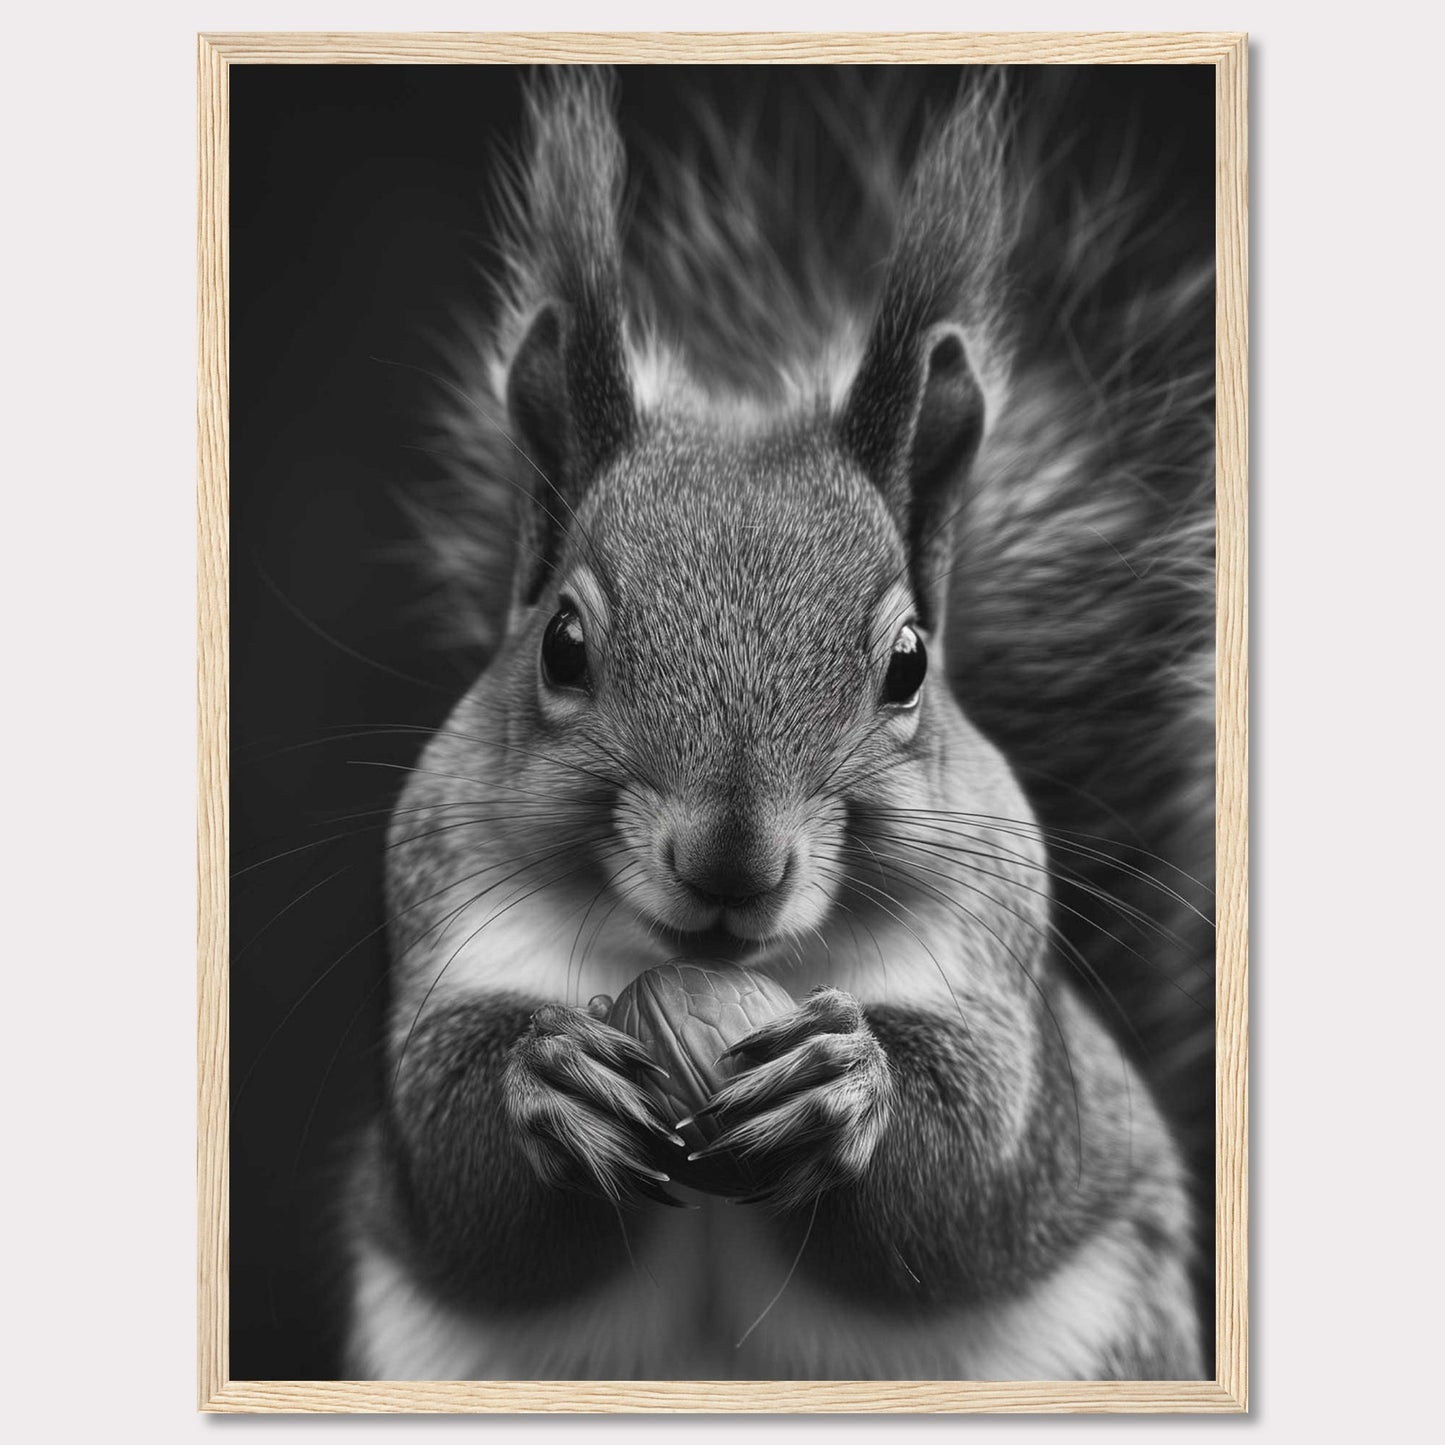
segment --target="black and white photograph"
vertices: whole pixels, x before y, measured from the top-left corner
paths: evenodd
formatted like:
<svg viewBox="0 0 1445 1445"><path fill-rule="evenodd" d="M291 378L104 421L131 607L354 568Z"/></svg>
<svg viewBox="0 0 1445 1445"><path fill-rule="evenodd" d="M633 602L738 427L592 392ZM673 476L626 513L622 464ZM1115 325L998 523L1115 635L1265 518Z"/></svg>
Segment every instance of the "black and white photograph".
<svg viewBox="0 0 1445 1445"><path fill-rule="evenodd" d="M1213 65L369 65L243 64L229 73L230 574L229 1377L257 1381L1210 1381L1216 1366L1216 95Z"/></svg>

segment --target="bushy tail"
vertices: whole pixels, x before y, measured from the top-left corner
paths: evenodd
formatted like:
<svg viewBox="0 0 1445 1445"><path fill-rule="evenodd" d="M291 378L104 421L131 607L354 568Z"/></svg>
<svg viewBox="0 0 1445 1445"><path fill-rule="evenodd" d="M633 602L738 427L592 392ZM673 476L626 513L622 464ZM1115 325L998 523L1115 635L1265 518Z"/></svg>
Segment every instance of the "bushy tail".
<svg viewBox="0 0 1445 1445"><path fill-rule="evenodd" d="M1212 1147L1214 748L1214 302L1212 226L1170 224L1144 179L1117 164L1095 186L1060 185L1022 136L1020 165L1033 166L1011 264L1015 323L1009 396L980 452L961 526L950 612L949 658L957 692L975 721L1002 745L1048 832L1063 950L1112 1022L1136 1043L1144 1068L1189 1138L1205 1153Z"/></svg>

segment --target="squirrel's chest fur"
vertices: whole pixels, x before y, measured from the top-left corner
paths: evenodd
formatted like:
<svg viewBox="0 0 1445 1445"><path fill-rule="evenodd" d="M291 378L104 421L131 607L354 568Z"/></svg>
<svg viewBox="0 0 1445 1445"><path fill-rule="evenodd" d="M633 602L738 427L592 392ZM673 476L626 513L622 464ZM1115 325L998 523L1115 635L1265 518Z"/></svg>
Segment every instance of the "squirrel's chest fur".
<svg viewBox="0 0 1445 1445"><path fill-rule="evenodd" d="M1091 1378L1102 1374L1101 1343L1138 1332L1139 1283L1125 1240L1105 1233L1020 1297L922 1318L870 1312L839 1300L793 1271L794 1262L760 1217L697 1194L698 1209L667 1218L645 1247L633 1246L631 1268L600 1290L532 1316L463 1310L435 1299L397 1260L371 1245L363 1248L356 1272L357 1329L351 1348L362 1370L421 1379L799 1379L816 1378L987 1379Z"/></svg>

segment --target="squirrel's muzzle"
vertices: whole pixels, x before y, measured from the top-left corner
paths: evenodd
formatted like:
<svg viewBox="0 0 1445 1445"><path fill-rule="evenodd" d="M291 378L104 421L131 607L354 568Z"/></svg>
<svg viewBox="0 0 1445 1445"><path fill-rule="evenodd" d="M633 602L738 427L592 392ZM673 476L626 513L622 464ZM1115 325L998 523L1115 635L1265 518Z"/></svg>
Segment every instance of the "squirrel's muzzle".
<svg viewBox="0 0 1445 1445"><path fill-rule="evenodd" d="M837 822L831 815L810 815L797 805L751 796L714 797L710 799L647 797L629 789L620 804L617 822L620 844L615 863L619 895L647 920L675 933L721 932L756 943L817 926L828 909L832 897L831 872L819 872L819 848L830 858L833 849L824 839Z"/></svg>
<svg viewBox="0 0 1445 1445"><path fill-rule="evenodd" d="M741 908L775 894L785 882L790 871L791 840L781 833L750 825L726 814L674 825L663 854L677 881L702 903L727 908Z"/></svg>

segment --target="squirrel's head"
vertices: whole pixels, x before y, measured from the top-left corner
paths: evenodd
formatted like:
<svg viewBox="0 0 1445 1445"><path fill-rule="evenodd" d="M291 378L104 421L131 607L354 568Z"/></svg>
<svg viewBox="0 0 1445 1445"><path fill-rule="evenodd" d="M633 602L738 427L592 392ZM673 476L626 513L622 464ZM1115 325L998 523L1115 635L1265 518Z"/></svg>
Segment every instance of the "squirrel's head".
<svg viewBox="0 0 1445 1445"><path fill-rule="evenodd" d="M983 402L960 330L946 324L903 334L881 327L841 411L748 430L701 418L642 413L634 402L619 337L597 319L555 302L536 315L512 363L507 393L512 434L534 469L521 532L508 646L509 709L533 729L538 754L569 761L580 785L611 788L613 832L597 849L616 888L646 922L685 933L718 929L743 940L795 934L821 923L846 871L845 846L850 811L882 800L926 803L944 681L929 675L929 647L936 647L952 518L983 427Z"/></svg>

